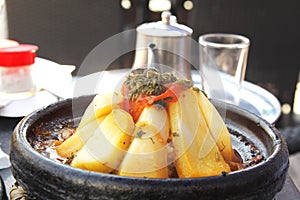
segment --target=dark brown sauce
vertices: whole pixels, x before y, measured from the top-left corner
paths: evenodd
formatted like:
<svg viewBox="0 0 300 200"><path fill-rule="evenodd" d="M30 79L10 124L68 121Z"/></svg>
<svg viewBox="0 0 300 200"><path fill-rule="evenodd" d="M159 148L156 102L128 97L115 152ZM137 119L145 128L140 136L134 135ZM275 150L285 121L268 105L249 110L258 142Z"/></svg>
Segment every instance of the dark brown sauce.
<svg viewBox="0 0 300 200"><path fill-rule="evenodd" d="M72 161L73 158L66 158L62 157L57 154L56 149L60 144L75 133L76 129L74 125L74 120L66 120L68 121L56 122L52 122L49 124L41 124L33 129L33 137L29 138L29 142L33 148L44 156L59 163L65 164L69 165ZM264 160L264 158L261 154L259 150L255 146L255 145L248 141L246 137L242 135L235 131L229 130L232 136L236 138L239 142L248 147L249 151L247 153L249 158L243 158L235 148L234 151L235 157L233 161L228 163L232 171L240 170L257 164ZM176 173L174 173L174 165L170 164L169 168L173 177L177 177ZM224 177L227 173L222 174Z"/></svg>
<svg viewBox="0 0 300 200"><path fill-rule="evenodd" d="M72 120L66 120L68 121L56 122L47 123L45 124L43 123L33 129L33 137L28 140L33 148L44 156L57 162L65 164L68 164L72 161L68 158L65 158L58 155L56 151L57 146L58 146L67 139L75 133L76 129L74 125L74 121Z"/></svg>

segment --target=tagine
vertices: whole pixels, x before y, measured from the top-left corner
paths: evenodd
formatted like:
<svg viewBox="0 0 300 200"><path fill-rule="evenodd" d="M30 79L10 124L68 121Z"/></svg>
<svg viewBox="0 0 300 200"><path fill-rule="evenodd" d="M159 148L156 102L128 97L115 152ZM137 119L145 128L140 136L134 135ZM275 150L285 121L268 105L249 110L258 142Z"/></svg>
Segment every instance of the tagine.
<svg viewBox="0 0 300 200"><path fill-rule="evenodd" d="M70 165L74 167L97 172L117 174L123 176L158 178L182 178L201 177L221 175L259 163L263 158L255 148L251 147L257 154L250 160L244 162L232 147L230 134L222 118L205 94L187 80L177 78L171 73L160 73L154 69L137 69L132 71L122 85L120 91L96 95L86 110L77 127L63 126L62 130L49 132L36 128L35 132L38 137L32 144L36 150L56 161Z"/></svg>

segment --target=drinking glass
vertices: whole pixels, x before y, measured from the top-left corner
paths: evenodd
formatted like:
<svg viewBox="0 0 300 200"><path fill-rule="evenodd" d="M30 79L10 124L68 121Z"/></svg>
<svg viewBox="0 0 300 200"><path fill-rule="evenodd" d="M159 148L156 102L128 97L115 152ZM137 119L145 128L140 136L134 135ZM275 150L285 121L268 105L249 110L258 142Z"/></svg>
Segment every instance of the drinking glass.
<svg viewBox="0 0 300 200"><path fill-rule="evenodd" d="M229 89L224 86L225 94L230 93L232 97L231 99L225 98L225 100L229 101L235 104L239 104L240 100L240 94L241 84L244 79L246 70L248 53L249 49L250 41L247 37L241 35L225 33L210 33L199 36L200 51L199 49L200 55L200 70L202 75L202 89L208 93L213 93L207 89L216 88L217 78L219 78L220 83L224 83L224 81L231 82L233 86ZM206 76L213 71L218 74ZM228 89L229 91L225 91Z"/></svg>

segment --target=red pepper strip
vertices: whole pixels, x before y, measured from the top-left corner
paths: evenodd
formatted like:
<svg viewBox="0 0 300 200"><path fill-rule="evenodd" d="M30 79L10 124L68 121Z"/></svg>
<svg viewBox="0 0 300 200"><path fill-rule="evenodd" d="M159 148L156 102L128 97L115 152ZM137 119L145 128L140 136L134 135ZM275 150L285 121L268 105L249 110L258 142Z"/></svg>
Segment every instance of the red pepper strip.
<svg viewBox="0 0 300 200"><path fill-rule="evenodd" d="M163 85L168 88L165 92L157 96L149 96L145 97L146 101L147 101L147 105L152 105L153 103L163 99L167 102L173 102L177 101L178 98L177 97L182 90L188 89L186 87L181 84L175 83L170 83L170 84Z"/></svg>
<svg viewBox="0 0 300 200"><path fill-rule="evenodd" d="M129 100L124 98L124 99L120 106L121 106L121 108L128 112L132 117L135 123L137 121L141 113L146 106L147 105L147 101L145 101L145 98L140 95L137 100Z"/></svg>
<svg viewBox="0 0 300 200"><path fill-rule="evenodd" d="M132 101L130 99L129 101L124 99L124 101L122 104L123 109L129 112L133 118L135 122L137 121L141 113L146 106L149 106L160 100L164 100L167 102L173 102L177 101L178 98L177 98L181 91L187 89L186 87L181 84L175 83L172 83L164 85L168 89L163 93L157 96L151 95L153 96L139 95L137 99ZM123 87L122 89L123 91L122 92L124 96L128 92L127 88Z"/></svg>
<svg viewBox="0 0 300 200"><path fill-rule="evenodd" d="M146 106L146 102L144 101L130 101L130 108L129 112L133 118L133 119L135 123L138 119L143 110Z"/></svg>

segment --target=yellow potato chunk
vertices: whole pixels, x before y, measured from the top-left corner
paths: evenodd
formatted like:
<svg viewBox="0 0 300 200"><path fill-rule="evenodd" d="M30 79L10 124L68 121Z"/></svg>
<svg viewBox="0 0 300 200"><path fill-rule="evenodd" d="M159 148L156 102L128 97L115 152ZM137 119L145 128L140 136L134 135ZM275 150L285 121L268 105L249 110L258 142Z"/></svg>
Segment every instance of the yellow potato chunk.
<svg viewBox="0 0 300 200"><path fill-rule="evenodd" d="M111 112L113 108L117 108L119 104L123 101L123 96L119 93L115 92L113 93L97 94L94 98L92 102L90 103L82 117L80 122L78 128L79 129L89 123L104 116L105 116Z"/></svg>
<svg viewBox="0 0 300 200"><path fill-rule="evenodd" d="M136 124L134 138L120 166L118 174L124 176L144 177L153 178L168 178L167 159L167 148L166 144L169 133L169 122L168 118L167 113L164 108L160 108L154 105L154 106L144 108L144 109Z"/></svg>
<svg viewBox="0 0 300 200"><path fill-rule="evenodd" d="M94 133L99 126L100 120L99 121L95 120L82 127L79 129L77 129L75 133L61 144L61 145L58 146L56 150L59 155L63 157L68 157L76 155L79 150L81 149L86 142ZM103 117L100 119L102 120L105 118Z"/></svg>
<svg viewBox="0 0 300 200"><path fill-rule="evenodd" d="M224 121L214 106L205 95L203 92L198 92L194 91L196 97L202 114L203 115L207 125L209 128L212 135L212 136L217 143L218 147L221 152L221 153L225 160L229 162L234 160L234 153L232 147L230 134L224 122Z"/></svg>
<svg viewBox="0 0 300 200"><path fill-rule="evenodd" d="M105 117L99 128L95 131L94 135L90 138L72 161L71 166L88 170L108 173L112 171L118 167L124 156L128 147L129 147L134 129L134 123L132 118L130 114L125 111L121 109L114 109L110 114Z"/></svg>
<svg viewBox="0 0 300 200"><path fill-rule="evenodd" d="M175 162L177 173L180 178L187 178L220 175L222 171L229 172L230 168L224 160L218 149L216 143L212 137L205 121L205 119L198 105L198 102L196 97L192 90L184 90L179 96L177 101L169 104L169 109L168 107L171 130L173 137L172 141L177 159Z"/></svg>
<svg viewBox="0 0 300 200"><path fill-rule="evenodd" d="M101 94L96 95L85 111L77 128L75 134L66 140L56 149L58 154L63 157L69 157L76 154L83 146L86 142L94 133L101 123L105 117L107 115L111 112L113 108L117 108L119 104L123 101L122 95L118 93L107 93L99 95Z"/></svg>

